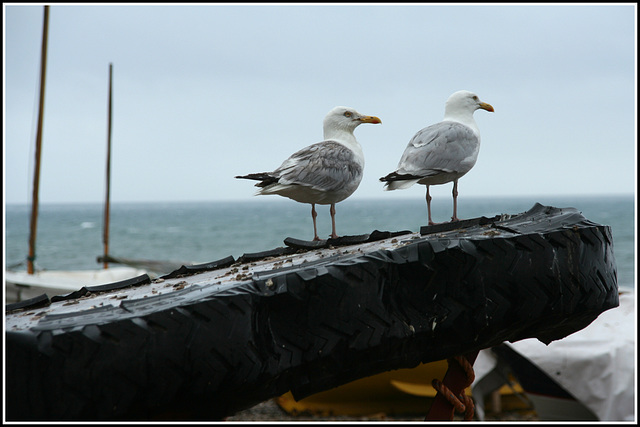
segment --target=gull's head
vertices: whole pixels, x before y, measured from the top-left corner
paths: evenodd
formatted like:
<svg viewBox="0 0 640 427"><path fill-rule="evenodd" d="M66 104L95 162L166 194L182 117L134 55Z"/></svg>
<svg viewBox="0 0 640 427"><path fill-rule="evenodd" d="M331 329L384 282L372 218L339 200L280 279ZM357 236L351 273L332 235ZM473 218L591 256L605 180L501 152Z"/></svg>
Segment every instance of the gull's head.
<svg viewBox="0 0 640 427"><path fill-rule="evenodd" d="M445 106L445 116L468 114L472 115L477 109L483 109L490 112L494 112L493 108L490 104L480 101L479 97L475 93L464 90L453 93L447 100Z"/></svg>
<svg viewBox="0 0 640 427"><path fill-rule="evenodd" d="M329 111L324 120L324 130L325 136L333 131L345 131L352 132L358 126L363 123L379 124L381 121L378 117L372 116L362 115L352 108L342 106L338 106Z"/></svg>

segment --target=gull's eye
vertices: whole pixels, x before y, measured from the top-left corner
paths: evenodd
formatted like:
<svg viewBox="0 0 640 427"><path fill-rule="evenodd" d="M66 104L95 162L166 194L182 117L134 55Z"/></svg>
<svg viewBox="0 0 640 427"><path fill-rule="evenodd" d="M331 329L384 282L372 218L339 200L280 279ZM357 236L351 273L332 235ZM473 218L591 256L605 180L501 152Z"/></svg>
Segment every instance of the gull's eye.
<svg viewBox="0 0 640 427"><path fill-rule="evenodd" d="M478 96L473 96L473 100L478 101L479 100Z"/></svg>
<svg viewBox="0 0 640 427"><path fill-rule="evenodd" d="M344 114L344 116L348 118L352 117L352 113L348 111L347 110Z"/></svg>

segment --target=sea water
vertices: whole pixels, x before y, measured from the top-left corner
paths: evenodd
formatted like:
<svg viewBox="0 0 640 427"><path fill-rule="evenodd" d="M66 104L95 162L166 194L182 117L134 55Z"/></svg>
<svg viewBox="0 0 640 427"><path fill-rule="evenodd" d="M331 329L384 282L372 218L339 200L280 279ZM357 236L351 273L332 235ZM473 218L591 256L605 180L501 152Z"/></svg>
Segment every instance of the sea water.
<svg viewBox="0 0 640 427"><path fill-rule="evenodd" d="M231 255L237 258L245 253L259 252L283 246L285 237L312 240L313 234L310 206L275 196L253 198L247 201L215 202L133 203L111 203L109 254L116 257L194 263L213 261ZM457 215L462 219L521 213L531 208L535 203L562 208L574 207L592 222L610 226L612 231L619 286L635 287L635 208L633 195L600 197L549 197L459 198ZM95 269L101 267L96 258L103 254L103 204L41 204L39 212L36 245L36 268L49 270ZM379 231L417 231L427 223L425 198L393 200L381 198L368 200L351 198L337 204L336 224L338 235L356 235ZM23 270L28 251L30 205L6 205L5 262L7 267ZM451 219L452 199L435 198L431 205L435 222L443 222ZM318 235L326 239L332 230L328 206L317 206Z"/></svg>

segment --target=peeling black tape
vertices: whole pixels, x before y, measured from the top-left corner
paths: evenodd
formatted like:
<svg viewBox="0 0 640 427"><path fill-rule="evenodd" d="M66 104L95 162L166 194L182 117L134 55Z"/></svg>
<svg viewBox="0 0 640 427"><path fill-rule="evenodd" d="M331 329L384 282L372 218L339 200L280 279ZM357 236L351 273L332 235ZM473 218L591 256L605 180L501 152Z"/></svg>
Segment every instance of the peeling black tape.
<svg viewBox="0 0 640 427"><path fill-rule="evenodd" d="M233 256L229 256L215 261L194 265L183 265L178 269L166 275L159 277L165 279L169 279L181 276L187 276L202 272L216 270L214 269L224 268L229 266L236 262Z"/></svg>
<svg viewBox="0 0 640 427"><path fill-rule="evenodd" d="M38 308L50 305L51 301L47 294L42 294L35 297L25 300L18 302L5 305L5 312L8 313L16 310L23 309L31 309Z"/></svg>

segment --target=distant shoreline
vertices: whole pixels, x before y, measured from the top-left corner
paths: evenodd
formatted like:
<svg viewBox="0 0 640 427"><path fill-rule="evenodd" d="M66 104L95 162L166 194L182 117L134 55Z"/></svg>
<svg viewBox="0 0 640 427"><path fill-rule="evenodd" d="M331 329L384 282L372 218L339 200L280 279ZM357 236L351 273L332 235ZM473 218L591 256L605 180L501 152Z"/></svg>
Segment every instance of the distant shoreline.
<svg viewBox="0 0 640 427"><path fill-rule="evenodd" d="M468 195L460 199L462 203L466 199L476 201L480 200L503 201L520 201L529 200L533 203L542 199L557 201L567 200L571 201L578 200L590 200L598 198L606 200L635 199L635 193L621 193L617 194L545 195L511 195L489 196ZM252 196L235 199L203 200L127 201L112 201L111 205L151 205L155 204L162 205L169 204L173 205L186 204L246 203L291 203L292 201L285 198L261 196L257 197ZM417 200L415 196L398 193L402 196L390 196L382 195L378 197L359 197L355 195L340 203L342 204L359 201L364 202L380 201L385 202L391 201L404 202ZM88 201L48 202L40 202L40 206L88 206L103 205L104 201ZM4 206L15 208L32 206L30 202L5 202ZM451 198L437 195L433 199ZM419 201L423 203L423 198L418 197Z"/></svg>

